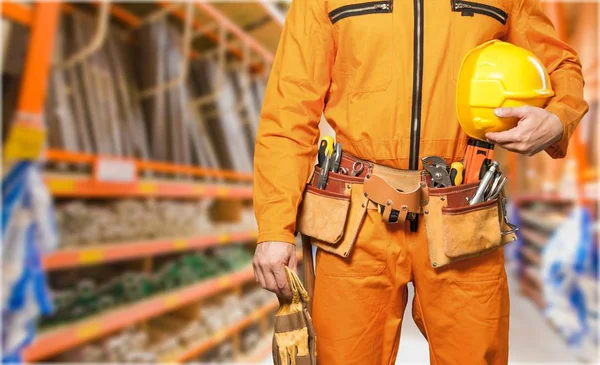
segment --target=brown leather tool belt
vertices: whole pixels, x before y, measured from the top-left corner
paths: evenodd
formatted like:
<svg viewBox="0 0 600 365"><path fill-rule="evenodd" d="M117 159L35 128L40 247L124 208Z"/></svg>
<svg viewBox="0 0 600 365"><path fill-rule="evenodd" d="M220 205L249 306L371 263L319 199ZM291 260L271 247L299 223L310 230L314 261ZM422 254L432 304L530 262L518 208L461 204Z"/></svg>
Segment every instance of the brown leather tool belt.
<svg viewBox="0 0 600 365"><path fill-rule="evenodd" d="M408 219L423 212L423 206L429 202L428 185L431 176L425 171L414 171L395 169L357 158L347 153L343 153L339 171L347 171L349 174L330 172L325 189L317 189L317 180L322 170L317 166L309 182L309 188L313 193L334 198L344 196L349 184L364 184L364 196L376 205L386 223L403 223ZM351 175L357 165L363 167L362 171L355 176Z"/></svg>

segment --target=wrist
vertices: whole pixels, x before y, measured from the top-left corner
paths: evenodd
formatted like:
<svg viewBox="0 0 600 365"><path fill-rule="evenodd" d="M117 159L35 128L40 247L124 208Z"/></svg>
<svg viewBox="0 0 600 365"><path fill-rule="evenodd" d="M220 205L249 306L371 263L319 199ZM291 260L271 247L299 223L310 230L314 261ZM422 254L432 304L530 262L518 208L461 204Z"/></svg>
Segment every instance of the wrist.
<svg viewBox="0 0 600 365"><path fill-rule="evenodd" d="M257 238L257 244L265 242L272 242L272 241L289 243L290 244L295 245L296 242L295 237L293 234L277 232L260 232Z"/></svg>

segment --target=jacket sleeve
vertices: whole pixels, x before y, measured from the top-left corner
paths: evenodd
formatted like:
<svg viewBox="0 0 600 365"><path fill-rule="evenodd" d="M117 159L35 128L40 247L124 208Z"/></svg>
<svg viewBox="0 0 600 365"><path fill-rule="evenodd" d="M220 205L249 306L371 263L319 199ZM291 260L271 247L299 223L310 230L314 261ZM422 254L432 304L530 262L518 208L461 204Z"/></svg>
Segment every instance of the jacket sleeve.
<svg viewBox="0 0 600 365"><path fill-rule="evenodd" d="M510 15L508 31L504 40L531 51L542 61L549 73L555 95L550 100L546 109L558 116L563 124L563 132L561 140L547 148L546 152L553 158L563 158L566 154L569 140L579 122L588 110L588 106L583 97L583 89L584 83L582 73L581 64L575 51L563 41L559 40L555 30L550 20L543 11L539 0L516 0Z"/></svg>
<svg viewBox="0 0 600 365"><path fill-rule="evenodd" d="M298 207L302 197L302 193L316 157L319 132L318 125L325 103L325 97L329 89L334 55L334 47L331 26L322 0L294 0L291 4L279 43L265 93L256 140L254 162L254 207L259 230L258 243L266 241L280 241L294 243L295 224Z"/></svg>

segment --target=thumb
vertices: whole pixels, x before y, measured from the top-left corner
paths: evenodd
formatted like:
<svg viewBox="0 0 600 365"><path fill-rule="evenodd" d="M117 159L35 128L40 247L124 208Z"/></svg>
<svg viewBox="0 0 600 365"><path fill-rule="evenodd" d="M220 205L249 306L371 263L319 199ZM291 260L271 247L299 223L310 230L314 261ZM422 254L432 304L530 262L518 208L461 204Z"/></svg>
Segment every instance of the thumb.
<svg viewBox="0 0 600 365"><path fill-rule="evenodd" d="M521 107L511 107L497 108L493 111L497 117L505 118L514 117L518 118L522 118L526 117L529 113L529 107L527 106L523 106Z"/></svg>

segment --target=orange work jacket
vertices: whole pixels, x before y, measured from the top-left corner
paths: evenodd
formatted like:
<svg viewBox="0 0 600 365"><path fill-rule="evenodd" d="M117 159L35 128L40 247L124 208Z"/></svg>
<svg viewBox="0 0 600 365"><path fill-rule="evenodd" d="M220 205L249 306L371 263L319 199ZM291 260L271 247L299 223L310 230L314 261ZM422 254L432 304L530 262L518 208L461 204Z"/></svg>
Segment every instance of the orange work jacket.
<svg viewBox="0 0 600 365"><path fill-rule="evenodd" d="M545 150L550 156L557 158L565 156L569 138L587 109L583 96L583 81L580 62L574 50L558 38L551 22L543 12L538 0L387 0L375 1L353 0L293 0L289 11L272 68L261 113L255 151L254 203L259 229L258 242L269 241L294 242L296 216L303 189L315 160L319 134L318 125L322 112L336 133L336 141L342 143L344 151L373 162L402 169L419 169L421 156L439 155L449 162L461 160L465 152L467 138L460 128L455 111L456 81L461 60L469 50L491 39L500 39L530 50L541 60L549 72L555 94L546 109L557 115L565 127L560 141Z"/></svg>

